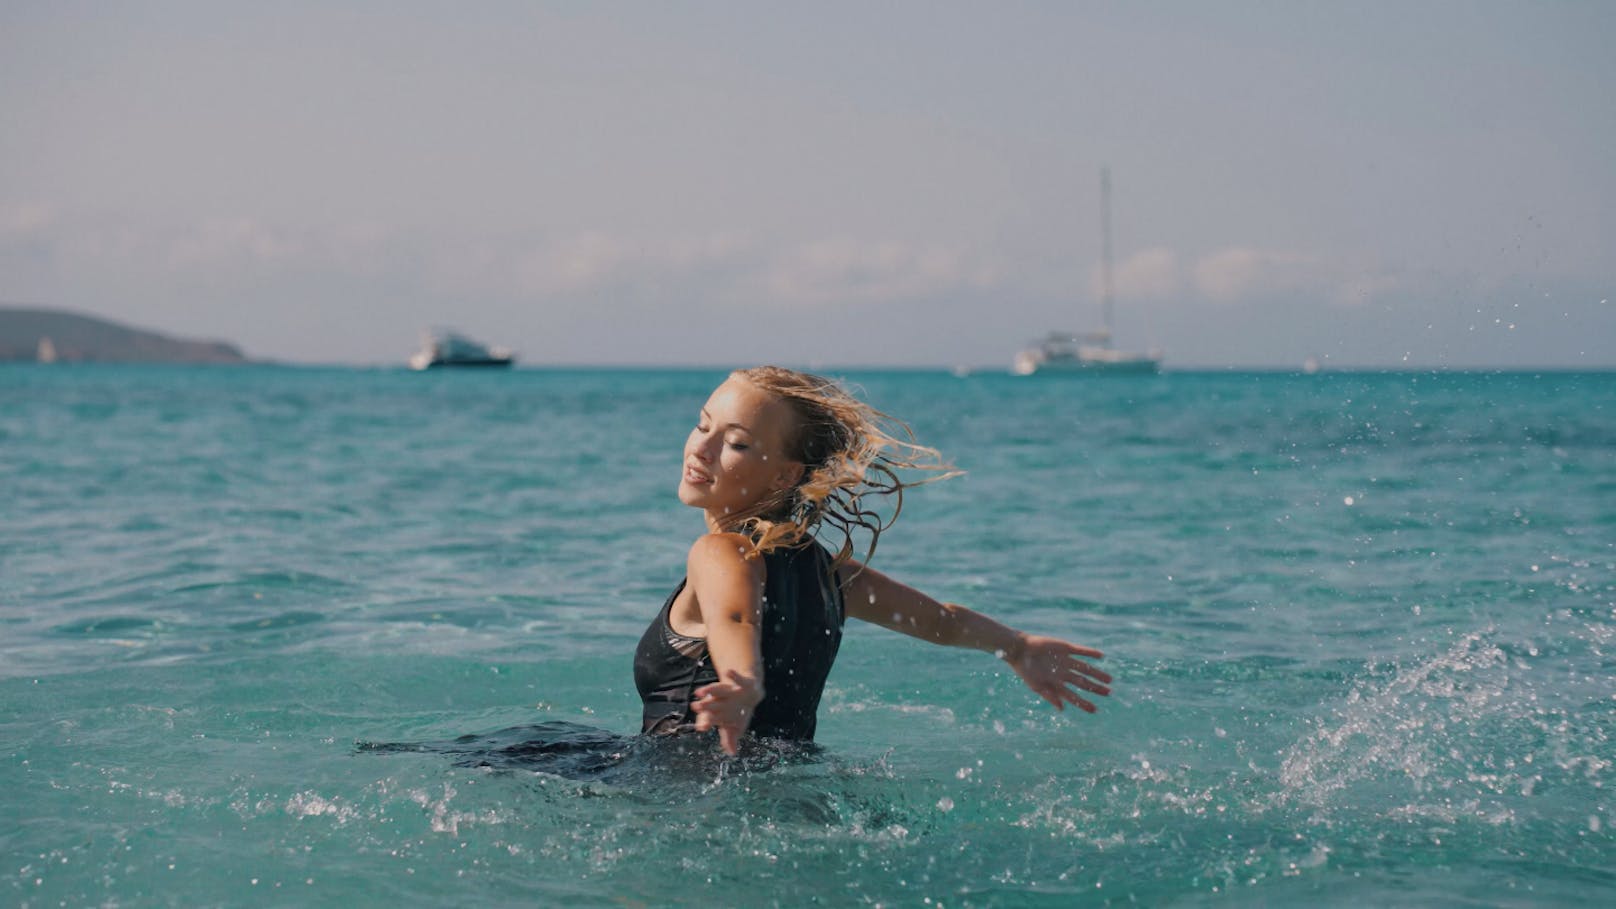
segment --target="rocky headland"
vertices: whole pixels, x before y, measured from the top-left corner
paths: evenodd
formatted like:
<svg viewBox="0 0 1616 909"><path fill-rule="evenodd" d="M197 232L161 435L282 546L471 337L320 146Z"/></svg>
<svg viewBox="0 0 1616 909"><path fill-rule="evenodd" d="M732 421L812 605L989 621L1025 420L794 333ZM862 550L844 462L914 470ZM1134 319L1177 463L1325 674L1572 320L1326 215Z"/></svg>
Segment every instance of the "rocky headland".
<svg viewBox="0 0 1616 909"><path fill-rule="evenodd" d="M0 362L212 363L217 364L237 364L249 361L236 345L222 341L181 339L124 325L97 317L55 308L25 307L0 304Z"/></svg>

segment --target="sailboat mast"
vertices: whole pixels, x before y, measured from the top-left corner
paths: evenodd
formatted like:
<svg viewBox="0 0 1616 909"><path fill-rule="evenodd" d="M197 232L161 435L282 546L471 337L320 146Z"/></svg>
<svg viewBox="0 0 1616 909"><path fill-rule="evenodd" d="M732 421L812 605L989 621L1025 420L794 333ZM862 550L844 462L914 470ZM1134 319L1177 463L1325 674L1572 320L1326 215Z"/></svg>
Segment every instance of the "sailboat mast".
<svg viewBox="0 0 1616 909"><path fill-rule="evenodd" d="M1114 288L1112 266L1111 210L1111 181L1108 167L1102 167L1101 178L1102 259L1101 264L1101 294L1103 325L1106 337L1106 346L1110 345L1113 329Z"/></svg>

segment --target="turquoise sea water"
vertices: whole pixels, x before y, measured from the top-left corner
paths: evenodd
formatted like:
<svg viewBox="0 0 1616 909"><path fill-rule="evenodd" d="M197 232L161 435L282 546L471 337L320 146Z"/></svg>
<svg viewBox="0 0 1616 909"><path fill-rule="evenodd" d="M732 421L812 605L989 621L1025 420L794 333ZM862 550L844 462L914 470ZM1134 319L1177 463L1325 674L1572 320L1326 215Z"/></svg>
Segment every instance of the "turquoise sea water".
<svg viewBox="0 0 1616 909"><path fill-rule="evenodd" d="M673 498L683 437L719 372L557 371L463 374L260 367L238 368L0 367L0 902L17 905L740 905L1024 906L1209 904L1600 905L1616 890L1616 374L1178 374L1115 381L857 372L849 377L969 473L913 493L875 564L939 596L1104 649L1118 689L1099 715L1055 714L984 655L933 648L870 627L852 627L820 710L820 754L767 769L723 763L706 751L638 755L602 780L466 766L439 752L363 752L358 742L420 742L559 721L630 733L639 721L629 664L636 639L677 579L700 519Z"/></svg>

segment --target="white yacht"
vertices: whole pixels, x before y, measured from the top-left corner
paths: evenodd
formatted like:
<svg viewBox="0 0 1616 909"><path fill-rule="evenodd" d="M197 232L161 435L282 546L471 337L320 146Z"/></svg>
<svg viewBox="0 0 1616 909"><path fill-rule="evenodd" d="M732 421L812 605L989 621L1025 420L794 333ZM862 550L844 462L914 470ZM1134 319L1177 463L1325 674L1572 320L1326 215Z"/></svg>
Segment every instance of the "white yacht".
<svg viewBox="0 0 1616 909"><path fill-rule="evenodd" d="M422 348L410 357L409 364L412 369L423 370L446 367L509 367L514 361L516 355L507 349L497 347L491 348L454 332L424 332Z"/></svg>
<svg viewBox="0 0 1616 909"><path fill-rule="evenodd" d="M1101 169L1102 245L1101 297L1103 326L1101 330L1085 332L1051 332L1033 346L1020 352L1013 363L1012 372L1018 375L1028 375L1041 372L1159 373L1164 353L1158 349L1143 351L1120 350L1112 346L1114 291L1112 270L1110 208L1111 187L1109 169Z"/></svg>
<svg viewBox="0 0 1616 909"><path fill-rule="evenodd" d="M1110 346L1110 335L1106 330L1079 334L1052 332L1034 346L1018 353L1011 371L1018 375L1028 375L1039 372L1087 371L1113 373L1155 373L1160 371L1163 353L1155 349L1143 352L1120 350Z"/></svg>

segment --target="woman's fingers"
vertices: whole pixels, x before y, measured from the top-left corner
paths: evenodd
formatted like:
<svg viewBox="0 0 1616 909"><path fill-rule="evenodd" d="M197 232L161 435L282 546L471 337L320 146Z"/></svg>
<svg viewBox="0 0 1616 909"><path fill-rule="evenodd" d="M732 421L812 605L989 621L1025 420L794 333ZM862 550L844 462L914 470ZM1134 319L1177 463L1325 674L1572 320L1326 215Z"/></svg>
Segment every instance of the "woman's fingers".
<svg viewBox="0 0 1616 909"><path fill-rule="evenodd" d="M1110 676L1106 674L1103 678L1097 677L1092 677L1076 667L1068 667L1062 679L1063 683L1095 694L1104 696L1110 694Z"/></svg>
<svg viewBox="0 0 1616 909"><path fill-rule="evenodd" d="M1052 705L1057 711L1063 711L1064 707L1063 697L1064 687L1056 686L1052 688L1034 688L1035 693Z"/></svg>
<svg viewBox="0 0 1616 909"><path fill-rule="evenodd" d="M693 697L692 701L693 706L709 699L726 695L733 695L738 687L726 682L715 682L695 689L692 693Z"/></svg>
<svg viewBox="0 0 1616 909"><path fill-rule="evenodd" d="M1041 690L1037 693L1059 711L1063 711L1066 704L1071 704L1088 713L1096 713L1098 709L1096 705L1065 686L1057 686L1050 690Z"/></svg>
<svg viewBox="0 0 1616 909"><path fill-rule="evenodd" d="M1067 679L1068 691L1084 691L1104 697L1110 697L1110 688L1092 682L1082 676L1074 679Z"/></svg>
<svg viewBox="0 0 1616 909"><path fill-rule="evenodd" d="M1076 671L1097 681L1104 684L1110 684L1112 681L1112 676L1108 673L1098 668L1081 661L1076 661L1073 667Z"/></svg>
<svg viewBox="0 0 1616 909"><path fill-rule="evenodd" d="M1061 661L1050 668L1052 673L1061 673L1067 678L1085 677L1101 684L1108 685L1112 682L1112 677L1109 673L1081 660L1070 659Z"/></svg>
<svg viewBox="0 0 1616 909"><path fill-rule="evenodd" d="M721 746L728 755L738 754L740 741L749 724L752 710L757 700L755 689L745 677L733 672L726 672L722 680L694 689L691 708L696 715L696 731L718 730Z"/></svg>
<svg viewBox="0 0 1616 909"><path fill-rule="evenodd" d="M731 681L722 680L696 688L692 693L692 706L699 711L704 705L709 706L733 700L743 693L743 686Z"/></svg>
<svg viewBox="0 0 1616 909"><path fill-rule="evenodd" d="M726 675L710 683L698 687L692 692L695 697L699 698L713 692L720 691L733 692L739 688L737 683Z"/></svg>
<svg viewBox="0 0 1616 909"><path fill-rule="evenodd" d="M1098 709L1096 705L1088 700L1077 695L1068 689L1065 693L1066 700L1086 712L1091 713L1096 713Z"/></svg>

